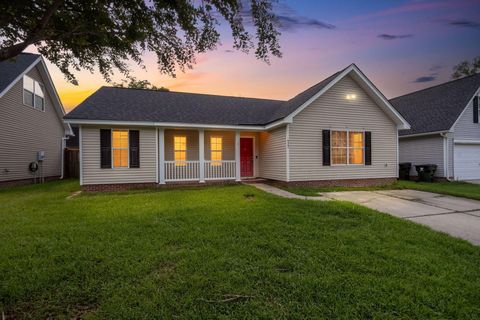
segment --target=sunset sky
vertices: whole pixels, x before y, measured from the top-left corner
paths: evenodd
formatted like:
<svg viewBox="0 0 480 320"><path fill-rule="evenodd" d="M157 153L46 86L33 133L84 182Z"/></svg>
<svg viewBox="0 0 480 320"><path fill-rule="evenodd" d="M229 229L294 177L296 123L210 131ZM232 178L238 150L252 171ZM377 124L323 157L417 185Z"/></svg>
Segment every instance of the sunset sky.
<svg viewBox="0 0 480 320"><path fill-rule="evenodd" d="M248 55L238 52L232 52L231 38L226 27L222 26L222 45L215 51L200 55L194 68L184 73L178 72L176 79L158 73L154 55L146 53L144 57L147 70L143 70L133 65L134 75L139 79L145 79L158 86L164 86L173 91L178 91L279 99L287 99L351 63L356 63L388 98L448 81L454 65L463 60L470 60L480 54L480 0L431 0L335 1L280 1L275 7L281 23L281 42L283 59L274 58L270 65L255 59L253 54ZM108 85L98 73L81 72L76 74L79 81L78 87L67 83L58 68L48 62L49 70L66 109L70 110L101 86ZM34 46L27 51L36 52Z"/></svg>

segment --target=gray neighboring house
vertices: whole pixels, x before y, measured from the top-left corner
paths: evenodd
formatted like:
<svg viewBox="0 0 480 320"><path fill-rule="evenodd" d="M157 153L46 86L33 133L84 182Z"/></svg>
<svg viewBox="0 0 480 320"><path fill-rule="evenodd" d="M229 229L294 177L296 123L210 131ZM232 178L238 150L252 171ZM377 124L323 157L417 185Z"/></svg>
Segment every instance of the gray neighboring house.
<svg viewBox="0 0 480 320"><path fill-rule="evenodd" d="M63 121L64 111L42 57L38 54L22 53L14 59L0 62L0 185L31 182L34 175L29 169L29 165L43 156L43 161L39 161L39 169L36 174L38 179L42 176L46 179L62 177L63 167L63 145L66 137L71 134L70 126Z"/></svg>
<svg viewBox="0 0 480 320"><path fill-rule="evenodd" d="M121 88L102 87L64 117L67 122L79 126L80 182L84 190L113 190L138 186L190 182L201 183L218 180L240 181L251 178L264 178L291 184L341 185L366 185L391 183L396 180L398 169L398 129L409 129L408 123L357 67L352 64L287 101L283 101L198 94Z"/></svg>
<svg viewBox="0 0 480 320"><path fill-rule="evenodd" d="M432 163L438 165L436 177L460 180L467 180L480 179L480 135L479 112L480 74L476 74L392 99L389 101L411 125L411 129L400 131L400 162L410 162L414 165ZM416 171L412 168L411 174L416 175Z"/></svg>

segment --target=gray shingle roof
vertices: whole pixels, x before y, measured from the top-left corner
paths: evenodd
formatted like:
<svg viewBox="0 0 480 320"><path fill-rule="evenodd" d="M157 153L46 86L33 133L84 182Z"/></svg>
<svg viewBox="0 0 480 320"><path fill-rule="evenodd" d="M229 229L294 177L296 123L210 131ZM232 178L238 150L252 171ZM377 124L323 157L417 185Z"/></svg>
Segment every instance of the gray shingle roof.
<svg viewBox="0 0 480 320"><path fill-rule="evenodd" d="M468 102L473 96L480 86L480 74L470 76L404 95L390 100L390 102L411 125L411 130L403 130L398 133L401 135L406 135L433 132L449 130L453 125L467 105Z"/></svg>
<svg viewBox="0 0 480 320"><path fill-rule="evenodd" d="M0 93L6 88L27 68L36 60L41 56L37 54L26 53L22 53L16 57L16 58L0 62Z"/></svg>
<svg viewBox="0 0 480 320"><path fill-rule="evenodd" d="M65 116L66 119L132 121L167 122L201 124L232 125L264 125L285 117L306 102L335 78L342 71L340 71L308 89L287 101L235 97L188 93L107 87L102 87Z"/></svg>

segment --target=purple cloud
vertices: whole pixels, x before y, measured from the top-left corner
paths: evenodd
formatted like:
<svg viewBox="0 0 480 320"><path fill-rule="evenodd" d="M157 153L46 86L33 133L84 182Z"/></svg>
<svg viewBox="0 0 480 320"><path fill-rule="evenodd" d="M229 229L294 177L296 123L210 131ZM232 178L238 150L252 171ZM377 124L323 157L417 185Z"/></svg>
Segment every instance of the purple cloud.
<svg viewBox="0 0 480 320"><path fill-rule="evenodd" d="M450 21L448 24L452 26L468 28L480 28L480 23L478 22L473 21L469 20L453 20L455 21Z"/></svg>
<svg viewBox="0 0 480 320"><path fill-rule="evenodd" d="M409 38L413 37L413 34L394 35L389 34L381 34L377 37L386 40L393 40L400 39Z"/></svg>
<svg viewBox="0 0 480 320"><path fill-rule="evenodd" d="M429 82L436 80L436 77L434 76L421 76L423 77L419 77L412 82L416 83L420 83Z"/></svg>

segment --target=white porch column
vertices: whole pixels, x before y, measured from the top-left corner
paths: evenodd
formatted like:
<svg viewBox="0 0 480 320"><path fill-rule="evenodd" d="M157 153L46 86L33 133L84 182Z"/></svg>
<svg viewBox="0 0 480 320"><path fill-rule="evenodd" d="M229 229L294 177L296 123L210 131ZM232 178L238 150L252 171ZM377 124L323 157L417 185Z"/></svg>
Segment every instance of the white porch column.
<svg viewBox="0 0 480 320"><path fill-rule="evenodd" d="M159 141L159 169L159 183L161 184L165 184L165 141L164 128L159 128L158 131L159 137L158 141Z"/></svg>
<svg viewBox="0 0 480 320"><path fill-rule="evenodd" d="M205 183L205 162L204 141L205 143L204 134L204 129L200 129L199 132L199 182L201 183Z"/></svg>
<svg viewBox="0 0 480 320"><path fill-rule="evenodd" d="M235 155L236 167L235 165L236 171L236 180L237 182L241 181L240 158L240 132L238 129L235 133Z"/></svg>

